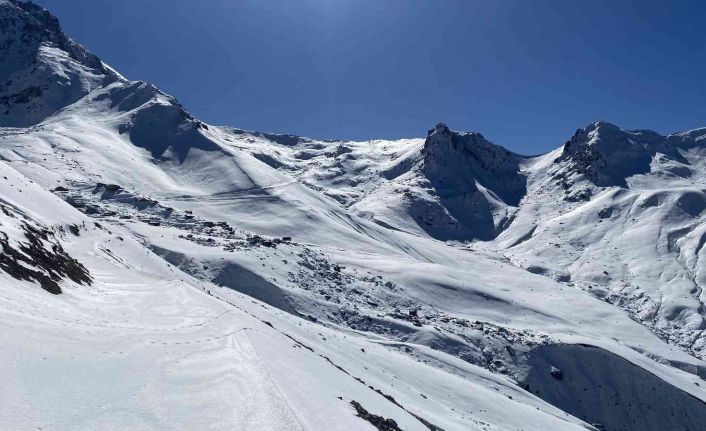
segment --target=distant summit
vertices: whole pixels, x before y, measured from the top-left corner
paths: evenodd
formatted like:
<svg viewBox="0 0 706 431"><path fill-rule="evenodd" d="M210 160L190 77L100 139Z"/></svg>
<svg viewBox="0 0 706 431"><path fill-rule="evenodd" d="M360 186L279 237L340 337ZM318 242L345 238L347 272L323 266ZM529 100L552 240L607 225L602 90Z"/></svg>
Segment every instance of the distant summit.
<svg viewBox="0 0 706 431"><path fill-rule="evenodd" d="M509 205L517 205L524 192L524 182L518 171L518 165L523 157L485 139L482 134L475 132L452 132L445 123L438 123L434 128L430 129L423 148L424 160L424 173L443 189L456 189L457 193L460 189L473 190L476 183L489 190Z"/></svg>
<svg viewBox="0 0 706 431"><path fill-rule="evenodd" d="M489 240L496 237L512 219L512 213L526 192L526 176L520 172L520 162L525 158L485 139L479 132L454 132L444 123L439 123L433 128L428 130L428 135L419 149L396 163L397 172L392 181L362 200L356 207L363 214L376 214L376 220L392 225L401 226L412 231L420 231L438 240ZM406 169L405 173L399 172L402 168Z"/></svg>
<svg viewBox="0 0 706 431"><path fill-rule="evenodd" d="M670 140L654 131L646 130L627 131L613 124L603 121L597 121L581 129L577 130L570 140L565 143L562 153L556 161L558 163L567 163L570 168L576 172L583 175L597 186L626 186L626 178L638 174L650 173L650 165L656 153L660 153L667 157L679 161L683 160L677 149L674 140Z"/></svg>

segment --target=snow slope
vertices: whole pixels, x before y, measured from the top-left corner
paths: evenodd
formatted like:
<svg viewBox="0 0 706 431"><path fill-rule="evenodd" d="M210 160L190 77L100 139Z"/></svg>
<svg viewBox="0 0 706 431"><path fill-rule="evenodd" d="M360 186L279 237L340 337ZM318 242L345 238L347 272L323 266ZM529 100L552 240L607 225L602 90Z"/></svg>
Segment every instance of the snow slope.
<svg viewBox="0 0 706 431"><path fill-rule="evenodd" d="M0 313L4 386L1 390L0 422L16 429L366 429L592 429L691 429L706 419L702 330L701 265L705 128L664 137L648 131L626 131L602 121L580 130L563 148L539 157L518 156L475 133L459 133L439 123L422 139L357 142L327 141L212 126L193 118L177 100L145 82L124 79L62 33L55 19L39 8L9 0L0 0L0 17L6 20L0 35L11 55L2 72L23 88L41 88L31 99L6 97L7 112L0 135L3 254L0 275L5 282Z"/></svg>
<svg viewBox="0 0 706 431"><path fill-rule="evenodd" d="M702 295L703 271L698 261L702 246L704 188L703 138L706 134L704 129L664 137L652 132L628 132L606 123L599 122L579 131L560 152L551 153L528 163L526 168L530 175L529 188L513 224L497 238L493 247L499 249L519 266L565 281L627 310L636 319L644 323L665 339L703 358L704 300Z"/></svg>
<svg viewBox="0 0 706 431"><path fill-rule="evenodd" d="M278 312L231 290L198 281L175 269L130 237L122 228L95 222L1 162L3 215L3 232L13 235L12 220L50 231L60 245L88 271L91 284L62 280L62 295L47 294L34 280L23 280L3 271L0 344L4 353L0 359L4 384L0 390L0 419L5 429L283 429L364 429L366 425L349 403L354 400L373 414L394 419L403 429L424 430L432 423L440 429L484 429L484 423L496 423L509 430L514 427L580 429L581 422L517 388L510 380L443 355L438 360L464 372L453 373L416 361L379 341L356 334L330 329ZM524 412L513 418L503 418L503 410L511 408Z"/></svg>

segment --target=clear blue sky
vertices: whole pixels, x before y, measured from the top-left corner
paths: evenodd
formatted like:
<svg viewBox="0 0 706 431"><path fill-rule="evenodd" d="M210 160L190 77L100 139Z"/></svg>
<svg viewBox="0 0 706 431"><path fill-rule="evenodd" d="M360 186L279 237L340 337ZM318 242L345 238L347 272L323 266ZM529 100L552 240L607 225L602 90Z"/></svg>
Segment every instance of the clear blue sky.
<svg viewBox="0 0 706 431"><path fill-rule="evenodd" d="M421 137L437 121L446 121L452 129L479 131L492 140L522 154L540 153L561 145L578 128L600 118L627 128L650 128L663 133L706 126L706 2L555 0L480 1L346 0L124 0L41 0L60 20L66 32L130 79L149 81L178 98L190 112L207 123L325 138L367 139L372 138Z"/></svg>

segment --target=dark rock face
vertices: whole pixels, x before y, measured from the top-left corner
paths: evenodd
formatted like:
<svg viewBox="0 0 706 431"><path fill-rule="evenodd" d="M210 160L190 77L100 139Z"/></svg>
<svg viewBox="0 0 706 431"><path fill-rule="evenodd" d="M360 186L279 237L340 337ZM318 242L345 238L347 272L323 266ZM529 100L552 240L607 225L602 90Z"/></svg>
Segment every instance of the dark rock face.
<svg viewBox="0 0 706 431"><path fill-rule="evenodd" d="M380 416L369 413L366 409L361 406L362 405L353 399L350 403L355 409L357 413L356 415L362 419L367 421L380 431L402 431L394 420L384 418Z"/></svg>
<svg viewBox="0 0 706 431"><path fill-rule="evenodd" d="M610 218L613 212L613 209L609 207L603 207L598 213L599 218L603 219L607 219Z"/></svg>
<svg viewBox="0 0 706 431"><path fill-rule="evenodd" d="M41 7L33 3L13 0L0 0L0 94L0 126L25 127L38 123L58 110L76 101L93 89L120 79L119 75L103 65L100 59L66 36L61 29L57 18Z"/></svg>
<svg viewBox="0 0 706 431"><path fill-rule="evenodd" d="M684 145L688 138L679 140L663 136L653 131L645 130L627 131L609 123L600 121L578 130L570 140L565 143L562 154L557 158L556 163L566 163L571 170L584 176L595 185L600 187L615 186L626 187L626 178L638 174L650 173L652 159L659 152L666 157L684 164L689 164L679 153L677 144ZM688 173L689 169L682 171Z"/></svg>
<svg viewBox="0 0 706 431"><path fill-rule="evenodd" d="M90 285L92 280L88 271L80 262L68 255L54 238L49 230L35 227L27 223L23 223L22 227L27 241L14 248L10 243L6 233L0 231L0 245L3 249L0 253L0 269L16 279L37 282L46 291L53 294L59 294L63 292L58 283L63 278L68 278L77 283Z"/></svg>
<svg viewBox="0 0 706 431"><path fill-rule="evenodd" d="M49 13L46 9L29 1L25 2L13 0L9 1L25 12L30 19L25 19L22 37L24 41L47 42L68 53L70 57L88 67L93 68L102 73L108 73L108 71L103 65L99 58L86 50L63 33L57 18Z"/></svg>
<svg viewBox="0 0 706 431"><path fill-rule="evenodd" d="M488 141L480 133L451 131L445 124L439 122L428 134L423 146L418 188L429 191L429 196L407 196L409 211L417 219L419 226L434 238L442 240L454 239L461 240L493 240L511 221L509 207L517 206L526 193L526 176L520 172L520 163L525 158Z"/></svg>
<svg viewBox="0 0 706 431"><path fill-rule="evenodd" d="M519 173L519 164L523 157L485 139L479 132L453 132L444 123L440 123L430 130L424 145L424 170L428 177L440 186L442 190L463 188L469 190L476 189L475 182L490 190L508 205L517 205L526 192L526 178Z"/></svg>
<svg viewBox="0 0 706 431"><path fill-rule="evenodd" d="M552 366L550 370L550 374L554 379L559 380L563 380L563 372L559 369L553 366Z"/></svg>

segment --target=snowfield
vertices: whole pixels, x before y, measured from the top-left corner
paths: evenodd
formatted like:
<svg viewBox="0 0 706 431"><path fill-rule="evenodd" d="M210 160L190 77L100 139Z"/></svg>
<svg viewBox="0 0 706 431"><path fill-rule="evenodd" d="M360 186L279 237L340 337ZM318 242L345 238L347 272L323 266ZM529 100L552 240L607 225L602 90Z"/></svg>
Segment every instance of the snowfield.
<svg viewBox="0 0 706 431"><path fill-rule="evenodd" d="M142 81L129 81L62 33L57 20L38 6L13 0L0 0L0 294L0 428L7 429L82 430L86 429L431 430L698 430L706 423L706 327L703 288L706 268L700 261L706 239L706 128L664 136L650 131L627 131L606 122L589 123L553 153L532 157L515 154L475 132L454 132L442 123L428 130L425 138L365 142L327 141L208 125L191 116L175 98Z"/></svg>

